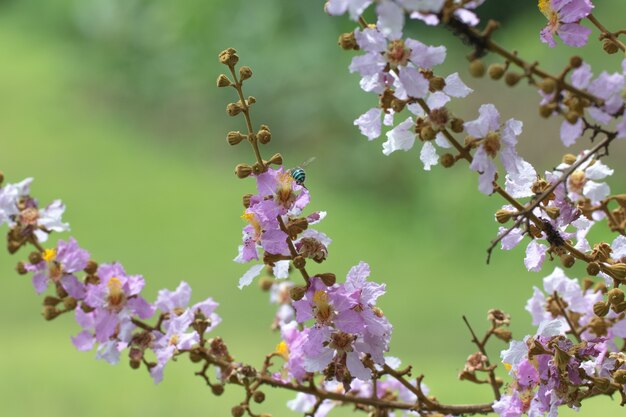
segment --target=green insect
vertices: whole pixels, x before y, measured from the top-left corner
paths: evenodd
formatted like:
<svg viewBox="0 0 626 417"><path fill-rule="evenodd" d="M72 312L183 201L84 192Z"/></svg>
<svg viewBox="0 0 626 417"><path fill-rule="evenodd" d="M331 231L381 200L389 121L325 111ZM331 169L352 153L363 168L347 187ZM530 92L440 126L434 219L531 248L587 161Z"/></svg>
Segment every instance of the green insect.
<svg viewBox="0 0 626 417"><path fill-rule="evenodd" d="M295 168L289 170L289 174L294 180L297 184L302 186L306 188L304 184L306 177L306 171L303 169L316 159L313 157Z"/></svg>

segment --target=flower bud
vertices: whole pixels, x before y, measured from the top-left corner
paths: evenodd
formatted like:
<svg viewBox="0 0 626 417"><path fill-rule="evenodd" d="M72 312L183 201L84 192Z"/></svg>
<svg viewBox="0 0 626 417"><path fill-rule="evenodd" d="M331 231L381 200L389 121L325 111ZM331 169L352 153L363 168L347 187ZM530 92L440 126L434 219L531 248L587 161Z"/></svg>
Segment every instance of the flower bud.
<svg viewBox="0 0 626 417"><path fill-rule="evenodd" d="M563 266L566 268L571 268L575 263L575 258L570 254L565 254L561 256L560 257L561 261Z"/></svg>
<svg viewBox="0 0 626 417"><path fill-rule="evenodd" d="M306 264L306 261L304 257L302 256L296 256L293 260L293 264L295 268L300 269L304 268Z"/></svg>
<svg viewBox="0 0 626 417"><path fill-rule="evenodd" d="M613 288L607 293L608 301L611 304L618 304L624 301L625 298L624 293L621 289L617 288Z"/></svg>
<svg viewBox="0 0 626 417"><path fill-rule="evenodd" d="M607 315L609 311L609 304L603 301L601 301L594 304L593 309L594 313L599 317L603 317Z"/></svg>
<svg viewBox="0 0 626 417"><path fill-rule="evenodd" d="M626 264L622 263L615 263L617 264L610 265L606 267L616 278L620 280L624 280L626 277Z"/></svg>
<svg viewBox="0 0 626 417"><path fill-rule="evenodd" d="M224 392L224 387L222 384L218 384L216 385L212 385L211 388L213 394L217 396L221 396Z"/></svg>
<svg viewBox="0 0 626 417"><path fill-rule="evenodd" d="M553 114L554 110L555 109L553 105L549 104L545 104L545 105L540 106L539 111L541 117L544 118L548 118Z"/></svg>
<svg viewBox="0 0 626 417"><path fill-rule="evenodd" d="M583 62L582 58L578 56L574 56L570 58L570 66L573 68L579 68L581 65L582 67Z"/></svg>
<svg viewBox="0 0 626 417"><path fill-rule="evenodd" d="M522 77L520 74L513 72L508 72L505 77L505 83L510 87L514 86L520 81Z"/></svg>
<svg viewBox="0 0 626 417"><path fill-rule="evenodd" d="M543 92L547 94L551 94L556 90L557 86L557 84L555 80L551 78L545 78L544 80L540 82L539 86Z"/></svg>
<svg viewBox="0 0 626 417"><path fill-rule="evenodd" d="M294 286L289 289L289 293L290 297L293 301L297 301L301 300L304 296L306 292L306 287L304 286Z"/></svg>
<svg viewBox="0 0 626 417"><path fill-rule="evenodd" d="M626 311L626 301L623 301L613 305L612 307L615 312L618 313L618 314L623 312Z"/></svg>
<svg viewBox="0 0 626 417"><path fill-rule="evenodd" d="M481 60L477 59L475 59L470 63L469 70L470 74L474 77L479 78L484 76L485 72L485 68L484 64Z"/></svg>
<svg viewBox="0 0 626 417"><path fill-rule="evenodd" d="M219 53L218 57L221 63L232 67L232 66L236 65L239 59L238 55L236 54L236 50L232 48L229 48Z"/></svg>
<svg viewBox="0 0 626 417"><path fill-rule="evenodd" d="M16 268L17 273L21 275L25 275L28 271L26 270L24 262L21 261L17 263Z"/></svg>
<svg viewBox="0 0 626 417"><path fill-rule="evenodd" d="M262 127L257 134L257 137L260 143L265 144L269 143L271 139L271 133L269 129L269 128L262 126Z"/></svg>
<svg viewBox="0 0 626 417"><path fill-rule="evenodd" d="M55 306L62 301L58 298L53 296L46 296L43 301L43 305L46 306Z"/></svg>
<svg viewBox="0 0 626 417"><path fill-rule="evenodd" d="M266 167L257 162L255 162L252 166L252 172L255 174L253 175L258 175L264 172Z"/></svg>
<svg viewBox="0 0 626 417"><path fill-rule="evenodd" d="M52 320L57 317L60 313L56 308L57 307L45 305L43 308L42 314L45 320L49 321Z"/></svg>
<svg viewBox="0 0 626 417"><path fill-rule="evenodd" d="M66 310L72 310L76 309L77 305L77 301L75 298L71 297L68 296L63 299L63 304Z"/></svg>
<svg viewBox="0 0 626 417"><path fill-rule="evenodd" d="M220 74L217 79L217 86L221 88L223 87L227 87L232 85L232 83L229 79L225 74Z"/></svg>
<svg viewBox="0 0 626 417"><path fill-rule="evenodd" d="M503 341L508 343L512 338L512 332L506 328L500 327L493 330L493 334L499 339Z"/></svg>
<svg viewBox="0 0 626 417"><path fill-rule="evenodd" d="M274 281L271 277L263 276L259 281L259 287L262 291L266 292L270 290L274 283Z"/></svg>
<svg viewBox="0 0 626 417"><path fill-rule="evenodd" d="M504 65L500 64L491 64L488 69L488 73L491 79L495 80L499 80L504 74L506 70Z"/></svg>
<svg viewBox="0 0 626 417"><path fill-rule="evenodd" d="M268 162L270 164L278 165L282 165L283 163L283 159L281 154L279 153L277 153L273 155Z"/></svg>
<svg viewBox="0 0 626 417"><path fill-rule="evenodd" d="M243 205L245 208L249 208L250 206L250 202L252 195L253 194L245 194L242 198Z"/></svg>
<svg viewBox="0 0 626 417"><path fill-rule="evenodd" d="M253 394L253 398L256 403L262 403L265 399L265 394L261 391L257 391Z"/></svg>
<svg viewBox="0 0 626 417"><path fill-rule="evenodd" d="M449 168L453 166L455 162L455 159L453 155L449 153L445 153L440 159L441 165L445 168Z"/></svg>
<svg viewBox="0 0 626 417"><path fill-rule="evenodd" d="M462 119L458 118L454 117L456 118L453 118L450 125L453 132L458 133L459 133L463 132L464 128L464 122Z"/></svg>
<svg viewBox="0 0 626 417"><path fill-rule="evenodd" d="M626 370L624 369L620 369L616 371L615 371L613 375L614 381L619 384L622 385L626 384Z"/></svg>
<svg viewBox="0 0 626 417"><path fill-rule="evenodd" d="M603 46L604 51L608 54L613 54L617 53L619 49L618 45L613 42L613 41L609 39L605 39Z"/></svg>
<svg viewBox="0 0 626 417"><path fill-rule="evenodd" d="M0 184L1 186L4 180L4 175L2 171L0 171Z"/></svg>
<svg viewBox="0 0 626 417"><path fill-rule="evenodd" d="M602 378L590 377L594 385L594 388L601 392L605 392L609 389L611 385L611 381L607 378Z"/></svg>
<svg viewBox="0 0 626 417"><path fill-rule="evenodd" d="M232 146L236 145L243 141L246 137L246 136L242 134L238 131L229 131L227 135L227 139L228 143Z"/></svg>
<svg viewBox="0 0 626 417"><path fill-rule="evenodd" d="M31 252L28 258L30 263L32 264L36 264L42 261L42 257L40 253L38 252Z"/></svg>
<svg viewBox="0 0 626 417"><path fill-rule="evenodd" d="M583 290L584 291L590 290L594 285L594 281L591 279L587 277L582 280L582 284Z"/></svg>
<svg viewBox="0 0 626 417"><path fill-rule="evenodd" d="M571 154L565 154L562 158L562 162L566 164L571 165L576 162L577 157L575 155Z"/></svg>
<svg viewBox="0 0 626 417"><path fill-rule="evenodd" d="M598 274L600 271L600 267L598 263L594 262L590 262L587 266L586 270L589 275L594 276L598 275Z"/></svg>
<svg viewBox="0 0 626 417"><path fill-rule="evenodd" d="M250 165L244 164L238 164L235 169L235 173L238 177L242 179L248 177L252 172L252 168Z"/></svg>
<svg viewBox="0 0 626 417"><path fill-rule="evenodd" d="M329 287L335 284L336 282L336 275L333 273L324 273L316 275L322 280L322 281L325 285Z"/></svg>
<svg viewBox="0 0 626 417"><path fill-rule="evenodd" d="M338 45L344 50L358 50L359 48L357 41L356 41L354 32L350 32L348 33L344 33L339 36L338 41Z"/></svg>
<svg viewBox="0 0 626 417"><path fill-rule="evenodd" d="M394 99L391 100L390 107L395 111L393 112L399 113L404 109L406 105L406 101L394 98Z"/></svg>
<svg viewBox="0 0 626 417"><path fill-rule="evenodd" d="M200 353L197 349L194 349L189 352L189 357L191 362L196 363L200 362L203 359L201 354Z"/></svg>
<svg viewBox="0 0 626 417"><path fill-rule="evenodd" d="M231 413L233 417L241 417L244 415L245 411L245 409L240 405L236 405L238 406L234 406L231 410Z"/></svg>
<svg viewBox="0 0 626 417"><path fill-rule="evenodd" d="M56 287L56 293L58 297L62 299L68 296L68 294L64 288L60 285L59 285L57 286Z"/></svg>
<svg viewBox="0 0 626 417"><path fill-rule="evenodd" d="M443 90L446 85L445 80L444 78L437 76L433 76L429 81L429 87L430 91L439 91Z"/></svg>
<svg viewBox="0 0 626 417"><path fill-rule="evenodd" d="M567 121L571 124L576 124L579 118L579 114L577 112L573 111L568 111L564 116Z"/></svg>
<svg viewBox="0 0 626 417"><path fill-rule="evenodd" d="M227 106L226 110L229 115L233 117L239 114L243 109L239 103L229 103Z"/></svg>
<svg viewBox="0 0 626 417"><path fill-rule="evenodd" d="M251 78L252 74L252 71L250 67L248 66L242 66L241 68L240 66L239 72L241 81Z"/></svg>
<svg viewBox="0 0 626 417"><path fill-rule="evenodd" d="M420 131L420 135L421 139L425 141L430 141L436 138L436 133L434 130L431 126L428 125L423 127Z"/></svg>
<svg viewBox="0 0 626 417"><path fill-rule="evenodd" d="M503 224L509 221L515 213L511 211L502 209L496 212L495 216L498 223Z"/></svg>
<svg viewBox="0 0 626 417"><path fill-rule="evenodd" d="M256 103L256 98L253 96L249 96L247 100L246 99L246 103L249 105L253 105L252 104Z"/></svg>

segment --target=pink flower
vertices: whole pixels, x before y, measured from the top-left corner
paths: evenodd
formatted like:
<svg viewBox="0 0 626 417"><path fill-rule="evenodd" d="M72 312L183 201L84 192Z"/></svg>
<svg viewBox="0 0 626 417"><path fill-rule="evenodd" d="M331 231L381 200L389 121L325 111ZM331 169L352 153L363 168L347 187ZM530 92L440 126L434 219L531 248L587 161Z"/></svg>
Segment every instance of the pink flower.
<svg viewBox="0 0 626 417"><path fill-rule="evenodd" d="M542 42L547 44L551 47L557 46L553 36L557 34L563 41L567 45L577 47L584 46L587 42L591 29L585 27L579 24L580 20L588 16L594 7L590 0L539 0L539 8L549 21L547 26L541 32L540 37Z"/></svg>

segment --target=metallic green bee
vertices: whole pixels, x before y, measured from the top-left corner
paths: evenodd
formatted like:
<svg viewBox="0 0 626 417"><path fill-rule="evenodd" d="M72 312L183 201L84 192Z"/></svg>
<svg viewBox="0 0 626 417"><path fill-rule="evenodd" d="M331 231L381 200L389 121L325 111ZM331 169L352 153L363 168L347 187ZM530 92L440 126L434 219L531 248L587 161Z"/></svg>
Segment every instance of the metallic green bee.
<svg viewBox="0 0 626 417"><path fill-rule="evenodd" d="M308 165L315 160L315 157L312 157L305 162L293 169L289 169L289 174L294 180L297 184L302 186L306 188L304 184L306 177L306 173L304 169Z"/></svg>

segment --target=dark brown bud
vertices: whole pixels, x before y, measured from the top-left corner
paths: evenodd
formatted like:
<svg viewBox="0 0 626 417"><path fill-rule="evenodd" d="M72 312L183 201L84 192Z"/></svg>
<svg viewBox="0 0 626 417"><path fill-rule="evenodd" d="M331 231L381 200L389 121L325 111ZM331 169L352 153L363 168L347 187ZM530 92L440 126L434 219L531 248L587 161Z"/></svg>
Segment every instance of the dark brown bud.
<svg viewBox="0 0 626 417"><path fill-rule="evenodd" d="M290 237L295 240L299 234L308 228L308 222L306 218L296 218L296 219L289 221L287 225L287 231Z"/></svg>
<svg viewBox="0 0 626 417"><path fill-rule="evenodd" d="M577 158L575 155L571 154L565 154L562 158L562 162L566 164L571 165L575 162Z"/></svg>
<svg viewBox="0 0 626 417"><path fill-rule="evenodd" d="M239 114L243 109L239 103L229 103L227 106L226 110L229 115L231 116L235 116Z"/></svg>
<svg viewBox="0 0 626 417"><path fill-rule="evenodd" d="M390 107L395 111L393 112L399 113L404 109L406 105L406 101L395 98L391 100Z"/></svg>
<svg viewBox="0 0 626 417"><path fill-rule="evenodd" d="M624 369L618 369L613 375L614 381L619 384L621 385L626 384L626 370Z"/></svg>
<svg viewBox="0 0 626 417"><path fill-rule="evenodd" d="M256 103L256 98L253 96L249 96L247 100L246 101L248 105L252 105L252 104Z"/></svg>
<svg viewBox="0 0 626 417"><path fill-rule="evenodd" d="M448 168L452 167L455 163L455 159L453 155L449 153L445 153L440 159L440 161L443 167Z"/></svg>
<svg viewBox="0 0 626 417"><path fill-rule="evenodd" d="M87 274L94 274L97 272L98 266L97 262L96 262L93 260L89 260L84 270Z"/></svg>
<svg viewBox="0 0 626 417"><path fill-rule="evenodd" d="M270 277L264 276L259 281L259 287L262 291L266 292L270 290L274 284L274 280Z"/></svg>
<svg viewBox="0 0 626 417"><path fill-rule="evenodd" d="M0 171L0 184L1 186L4 180L4 175L2 171Z"/></svg>
<svg viewBox="0 0 626 417"><path fill-rule="evenodd" d="M348 33L344 33L339 36L338 40L338 44L342 49L347 50L358 50L359 48L358 44L355 38L354 32L350 32Z"/></svg>
<svg viewBox="0 0 626 417"><path fill-rule="evenodd" d="M420 136L422 140L426 141L430 141L436 138L436 133L432 127L428 125L429 126L424 126L420 131Z"/></svg>
<svg viewBox="0 0 626 417"><path fill-rule="evenodd" d="M283 163L283 159L281 154L279 153L277 153L273 155L268 162L268 163L276 165L282 165Z"/></svg>
<svg viewBox="0 0 626 417"><path fill-rule="evenodd" d="M500 327L493 330L493 334L499 339L503 341L508 343L512 338L512 332L506 328Z"/></svg>
<svg viewBox="0 0 626 417"><path fill-rule="evenodd" d="M505 66L501 64L491 64L488 69L488 74L491 79L495 80L499 80L504 74L506 70Z"/></svg>
<svg viewBox="0 0 626 417"><path fill-rule="evenodd" d="M62 301L59 298L51 296L46 296L43 301L43 305L46 306L55 306Z"/></svg>
<svg viewBox="0 0 626 417"><path fill-rule="evenodd" d="M304 268L306 264L306 261L304 257L302 256L296 256L293 260L293 264L295 268L300 269Z"/></svg>
<svg viewBox="0 0 626 417"><path fill-rule="evenodd" d="M196 363L200 362L203 358L199 351L196 349L194 349L189 352L189 357L191 362Z"/></svg>
<svg viewBox="0 0 626 417"><path fill-rule="evenodd" d="M236 65L239 59L235 49L231 48L229 48L219 53L218 57L221 63L232 67L232 66Z"/></svg>
<svg viewBox="0 0 626 417"><path fill-rule="evenodd" d="M40 253L38 252L31 252L28 258L30 263L32 264L36 264L42 261L42 257Z"/></svg>
<svg viewBox="0 0 626 417"><path fill-rule="evenodd" d="M252 172L252 168L250 165L244 164L238 164L235 169L235 173L238 177L242 179L248 177Z"/></svg>
<svg viewBox="0 0 626 417"><path fill-rule="evenodd" d="M250 199L251 201L252 194L245 194L242 199L243 205L245 208L249 208L250 206Z"/></svg>
<svg viewBox="0 0 626 417"><path fill-rule="evenodd" d="M444 78L437 76L433 76L429 81L429 87L430 91L439 91L443 90L446 85L445 80Z"/></svg>
<svg viewBox="0 0 626 417"><path fill-rule="evenodd" d="M242 66L241 68L240 66L239 72L241 81L251 78L252 74L252 71L250 67L248 66Z"/></svg>
<svg viewBox="0 0 626 417"><path fill-rule="evenodd" d="M542 118L548 118L554 113L554 109L553 105L549 104L546 104L539 107L539 113Z"/></svg>
<svg viewBox="0 0 626 417"><path fill-rule="evenodd" d="M256 162L252 165L252 172L256 175L258 175L264 172L265 170L265 165L261 165L260 163Z"/></svg>
<svg viewBox="0 0 626 417"><path fill-rule="evenodd" d="M322 281L325 285L330 287L336 283L336 275L333 273L323 273L317 275Z"/></svg>
<svg viewBox="0 0 626 417"><path fill-rule="evenodd" d="M257 137L260 143L265 144L269 143L271 139L271 133L269 129L265 129L261 128L257 134Z"/></svg>
<svg viewBox="0 0 626 417"><path fill-rule="evenodd" d="M21 262L18 262L16 266L16 270L18 274L23 275L27 273L28 271L26 270L24 262L20 261Z"/></svg>
<svg viewBox="0 0 626 417"><path fill-rule="evenodd" d="M224 392L224 386L220 384L218 385L212 385L211 388L213 394L217 396L221 396Z"/></svg>
<svg viewBox="0 0 626 417"><path fill-rule="evenodd" d="M583 63L583 61L581 57L577 56L572 56L570 59L570 66L573 68L579 68Z"/></svg>
<svg viewBox="0 0 626 417"><path fill-rule="evenodd" d="M508 72L505 77L505 83L510 87L514 86L521 80L522 76L522 75L519 74L514 72Z"/></svg>
<svg viewBox="0 0 626 417"><path fill-rule="evenodd" d="M227 135L227 142L232 146L236 145L243 141L247 137L238 131L229 131Z"/></svg>
<svg viewBox="0 0 626 417"><path fill-rule="evenodd" d="M575 259L572 255L568 254L563 254L565 255L560 256L561 261L563 266L566 268L571 268L575 263Z"/></svg>
<svg viewBox="0 0 626 417"><path fill-rule="evenodd" d="M450 125L453 132L458 133L459 133L463 132L464 128L464 122L462 119L458 118L453 118Z"/></svg>
<svg viewBox="0 0 626 417"><path fill-rule="evenodd" d="M503 224L509 221L515 213L511 211L502 209L497 211L495 215L497 222Z"/></svg>
<svg viewBox="0 0 626 417"><path fill-rule="evenodd" d="M618 53L619 49L618 45L613 42L613 41L609 39L605 39L603 46L604 51L608 54L613 54Z"/></svg>
<svg viewBox="0 0 626 417"><path fill-rule="evenodd" d="M68 294L64 288L60 285L57 285L56 288L56 293L58 297L62 299L68 296Z"/></svg>
<svg viewBox="0 0 626 417"><path fill-rule="evenodd" d="M626 311L626 301L623 301L613 305L613 310L618 314L623 312Z"/></svg>
<svg viewBox="0 0 626 417"><path fill-rule="evenodd" d="M478 78L483 77L485 73L485 67L484 63L480 60L476 59L470 62L469 71L472 76Z"/></svg>
<svg viewBox="0 0 626 417"><path fill-rule="evenodd" d="M586 269L588 274L592 276L596 276L600 271L600 267L598 263L594 262L590 262L587 266L587 268Z"/></svg>
<svg viewBox="0 0 626 417"><path fill-rule="evenodd" d="M297 301L301 300L304 296L306 292L306 287L304 286L294 286L289 289L289 293L290 297L293 301Z"/></svg>
<svg viewBox="0 0 626 417"><path fill-rule="evenodd" d="M557 83L554 79L550 78L545 78L544 80L540 82L539 86L543 92L547 94L551 94L555 91L557 87Z"/></svg>
<svg viewBox="0 0 626 417"><path fill-rule="evenodd" d="M231 413L233 417L241 417L244 415L245 411L244 407L237 405L238 406L234 406L231 410Z"/></svg>
<svg viewBox="0 0 626 417"><path fill-rule="evenodd" d="M75 298L71 297L68 296L63 299L63 304L66 310L72 310L76 309L77 305L77 301Z"/></svg>
<svg viewBox="0 0 626 417"><path fill-rule="evenodd" d="M621 289L617 288L613 288L607 293L608 301L611 304L618 304L624 301L625 298L624 293Z"/></svg>
<svg viewBox="0 0 626 417"><path fill-rule="evenodd" d="M253 394L253 398L256 403L262 403L265 399L265 394L261 391L257 391Z"/></svg>
<svg viewBox="0 0 626 417"><path fill-rule="evenodd" d="M221 88L223 87L227 87L232 85L232 83L229 79L225 74L220 74L217 79L217 86Z"/></svg>
<svg viewBox="0 0 626 417"><path fill-rule="evenodd" d="M579 115L577 112L573 111L568 111L565 115L565 119L571 124L575 124L578 120L579 119Z"/></svg>
<svg viewBox="0 0 626 417"><path fill-rule="evenodd" d="M54 306L45 305L43 308L42 314L45 320L49 321L52 320L57 317L60 313Z"/></svg>
<svg viewBox="0 0 626 417"><path fill-rule="evenodd" d="M594 313L599 317L603 317L607 315L609 311L609 306L607 302L602 301L594 304L593 309Z"/></svg>

